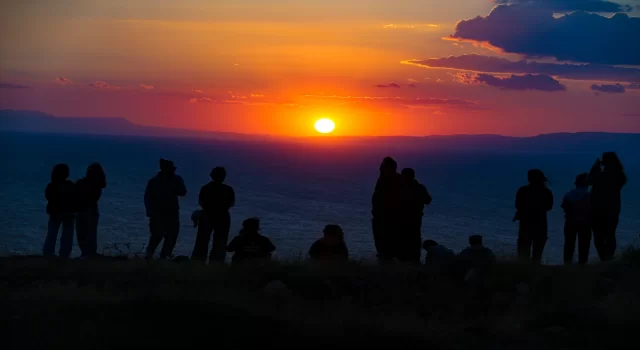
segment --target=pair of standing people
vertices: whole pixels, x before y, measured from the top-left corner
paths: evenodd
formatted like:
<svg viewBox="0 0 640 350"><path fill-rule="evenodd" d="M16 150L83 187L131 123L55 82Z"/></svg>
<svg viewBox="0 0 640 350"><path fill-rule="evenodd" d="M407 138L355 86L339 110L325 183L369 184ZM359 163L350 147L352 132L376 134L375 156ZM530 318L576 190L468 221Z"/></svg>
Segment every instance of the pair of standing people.
<svg viewBox="0 0 640 350"><path fill-rule="evenodd" d="M432 199L425 186L419 183L415 178L415 170L408 168L404 169L400 175L397 171L397 163L392 157L385 157L380 167L380 174L376 184L372 200L372 224L374 238L378 259L383 262L397 259L402 262L420 263L422 243L421 231L424 206L429 205Z"/></svg>
<svg viewBox="0 0 640 350"><path fill-rule="evenodd" d="M60 238L59 256L65 258L69 257L72 251L74 224L76 229L77 241L83 257L91 258L97 255L97 230L99 218L98 202L106 185L106 177L102 166L98 163L93 163L87 168L86 175L75 183L69 180L70 170L67 164L59 164L54 167L51 176L51 181L45 189L45 197L48 203L46 208L49 218L47 234L43 248L43 255L52 257L55 253L56 242L61 226L62 230Z"/></svg>
<svg viewBox="0 0 640 350"><path fill-rule="evenodd" d="M182 177L176 174L176 165L171 161L160 159L160 172L147 183L144 199L147 216L149 220L150 238L147 246L146 255L148 259L152 258L160 242L165 239L160 254L160 258L167 258L172 256L178 238L180 225L179 216L179 197L186 196L187 190ZM224 183L226 176L226 170L221 167L215 167L210 174L212 181L202 187L198 197L202 212L198 222L198 231L195 245L192 255L192 260L203 261L207 259L208 247L213 232L213 242L211 252L209 257L210 261L224 262L226 255L226 251L230 227L230 218L229 209L235 205L235 194L232 188Z"/></svg>

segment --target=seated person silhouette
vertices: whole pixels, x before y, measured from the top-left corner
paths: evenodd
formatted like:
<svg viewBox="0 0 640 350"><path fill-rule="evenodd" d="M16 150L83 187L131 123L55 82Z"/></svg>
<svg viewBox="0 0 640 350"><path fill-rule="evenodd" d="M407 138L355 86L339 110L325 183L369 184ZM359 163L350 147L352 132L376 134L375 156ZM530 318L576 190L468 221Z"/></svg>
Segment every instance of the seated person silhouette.
<svg viewBox="0 0 640 350"><path fill-rule="evenodd" d="M331 225L326 225L323 231L324 236L312 244L309 251L310 260L317 261L331 262L340 261L348 261L348 250L344 239L344 235L342 227L338 225L330 224Z"/></svg>
<svg viewBox="0 0 640 350"><path fill-rule="evenodd" d="M425 264L437 264L444 263L452 261L455 257L455 253L450 249L444 246L439 244L433 240L425 240L423 243L423 247L426 252L425 260Z"/></svg>
<svg viewBox="0 0 640 350"><path fill-rule="evenodd" d="M260 218L247 218L242 225L243 227L238 236L237 236L231 241L227 247L227 252L233 252L232 263L240 263L252 261L267 261L271 259L271 255L276 248L268 238L260 234Z"/></svg>
<svg viewBox="0 0 640 350"><path fill-rule="evenodd" d="M486 275L496 261L496 257L492 250L483 245L483 239L481 235L473 235L469 237L469 242L470 246L462 251L457 257L458 265L467 282L471 281L482 280Z"/></svg>

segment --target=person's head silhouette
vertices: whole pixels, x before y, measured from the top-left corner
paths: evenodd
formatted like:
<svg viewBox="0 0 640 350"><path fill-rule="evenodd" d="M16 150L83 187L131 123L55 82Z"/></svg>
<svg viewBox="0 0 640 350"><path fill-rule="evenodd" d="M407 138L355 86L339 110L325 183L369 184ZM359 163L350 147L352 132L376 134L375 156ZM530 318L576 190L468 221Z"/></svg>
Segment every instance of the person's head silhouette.
<svg viewBox="0 0 640 350"><path fill-rule="evenodd" d="M605 152L602 156L602 165L604 166L604 170L606 171L623 172L623 166L616 153L614 152Z"/></svg>
<svg viewBox="0 0 640 350"><path fill-rule="evenodd" d="M325 239L334 240L341 240L344 238L344 234L343 230L341 226L336 224L330 224L326 225L323 231L324 237Z"/></svg>
<svg viewBox="0 0 640 350"><path fill-rule="evenodd" d="M469 243L471 247L479 247L483 246L483 237L480 235L473 235L469 237Z"/></svg>
<svg viewBox="0 0 640 350"><path fill-rule="evenodd" d="M577 175L574 183L576 187L580 188L584 188L588 187L588 174L586 173L582 173L578 175Z"/></svg>
<svg viewBox="0 0 640 350"><path fill-rule="evenodd" d="M159 161L160 171L164 173L171 174L175 173L176 169L175 165L172 161L164 159L160 159Z"/></svg>
<svg viewBox="0 0 640 350"><path fill-rule="evenodd" d="M415 171L413 168L404 168L401 172L401 174L405 177L410 180L415 180L416 176Z"/></svg>
<svg viewBox="0 0 640 350"><path fill-rule="evenodd" d="M213 168L210 174L211 179L215 182L220 183L224 182L226 178L226 169L223 167L217 167Z"/></svg>
<svg viewBox="0 0 640 350"><path fill-rule="evenodd" d="M545 186L548 181L547 177L544 174L541 169L532 169L528 171L528 180L529 184L536 186Z"/></svg>
<svg viewBox="0 0 640 350"><path fill-rule="evenodd" d="M100 163L94 162L88 166L86 173L86 178L104 187L106 186L106 177L103 169Z"/></svg>
<svg viewBox="0 0 640 350"><path fill-rule="evenodd" d="M380 171L381 175L388 175L397 173L397 163L393 158L389 157L385 157L382 162L380 166Z"/></svg>
<svg viewBox="0 0 640 350"><path fill-rule="evenodd" d="M58 164L54 166L54 167L51 174L51 182L59 182L68 179L70 172L69 166L66 164Z"/></svg>
<svg viewBox="0 0 640 350"><path fill-rule="evenodd" d="M256 217L252 217L254 218L249 218L244 220L242 224L242 231L241 233L245 235L254 235L259 233L260 229L260 219Z"/></svg>

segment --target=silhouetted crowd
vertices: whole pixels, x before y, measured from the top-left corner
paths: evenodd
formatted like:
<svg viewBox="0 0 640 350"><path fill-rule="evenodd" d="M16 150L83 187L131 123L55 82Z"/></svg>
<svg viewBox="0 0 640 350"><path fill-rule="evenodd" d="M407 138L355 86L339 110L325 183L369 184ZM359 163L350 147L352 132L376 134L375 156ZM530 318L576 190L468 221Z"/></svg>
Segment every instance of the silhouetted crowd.
<svg viewBox="0 0 640 350"><path fill-rule="evenodd" d="M383 158L372 198L372 229L378 260L383 263L395 260L419 265L422 248L426 251L425 264L438 264L454 261L474 267L474 271L483 271L479 267L491 265L495 260L495 254L483 244L482 236L474 235L469 238L469 247L458 254L433 240L422 241L422 225L425 207L431 204L432 198L425 186L417 181L414 169L406 168L399 173L395 159ZM575 181L575 187L564 196L561 205L565 214L565 234L564 260L566 264L572 263L577 239L579 264L587 264L592 236L600 259L606 261L613 259L616 248L616 233L621 207L621 191L626 182L623 166L614 152L606 152L594 164L589 173L578 174ZM232 263L269 260L276 249L270 239L261 234L259 218L249 218L243 221L239 234L229 242L231 217L229 211L235 204L235 191L226 183L226 168L216 167L210 173L211 181L201 187L198 197L199 208L190 216L198 233L190 260L214 263L224 263L227 252L233 253ZM74 225L82 259L97 257L98 203L106 183L105 172L100 164L94 163L87 168L86 175L74 183L68 179L70 171L66 163L54 166L45 194L49 219L48 230L43 249L44 256L53 256L59 231L61 226L59 256L66 259L70 256L73 243ZM179 197L186 196L187 190L182 177L176 174L176 166L171 160L159 159L160 171L148 181L144 195L144 203L149 223L150 236L146 249L146 258L152 260L161 242L160 258L171 258L180 232ZM517 248L519 258L541 261L548 234L547 212L553 208L553 194L547 186L548 180L541 170L533 169L528 171L528 183L516 192L514 221L519 221ZM349 255L342 226L330 224L324 228L322 237L311 245L308 256L315 261L348 261Z"/></svg>

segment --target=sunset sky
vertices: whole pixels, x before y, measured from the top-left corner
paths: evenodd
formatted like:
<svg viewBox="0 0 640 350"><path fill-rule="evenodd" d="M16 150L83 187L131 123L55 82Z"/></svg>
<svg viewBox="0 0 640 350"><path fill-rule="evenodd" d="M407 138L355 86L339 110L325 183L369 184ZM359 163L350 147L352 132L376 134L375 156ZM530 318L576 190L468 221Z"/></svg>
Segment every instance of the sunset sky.
<svg viewBox="0 0 640 350"><path fill-rule="evenodd" d="M60 116L87 117L123 117L140 124L192 129L302 136L315 134L313 123L326 116L336 121L336 135L412 135L485 133L511 135L530 135L553 132L584 131L640 132L640 1L566 0L131 0L88 1L78 0L28 0L0 2L0 108L37 110Z"/></svg>

